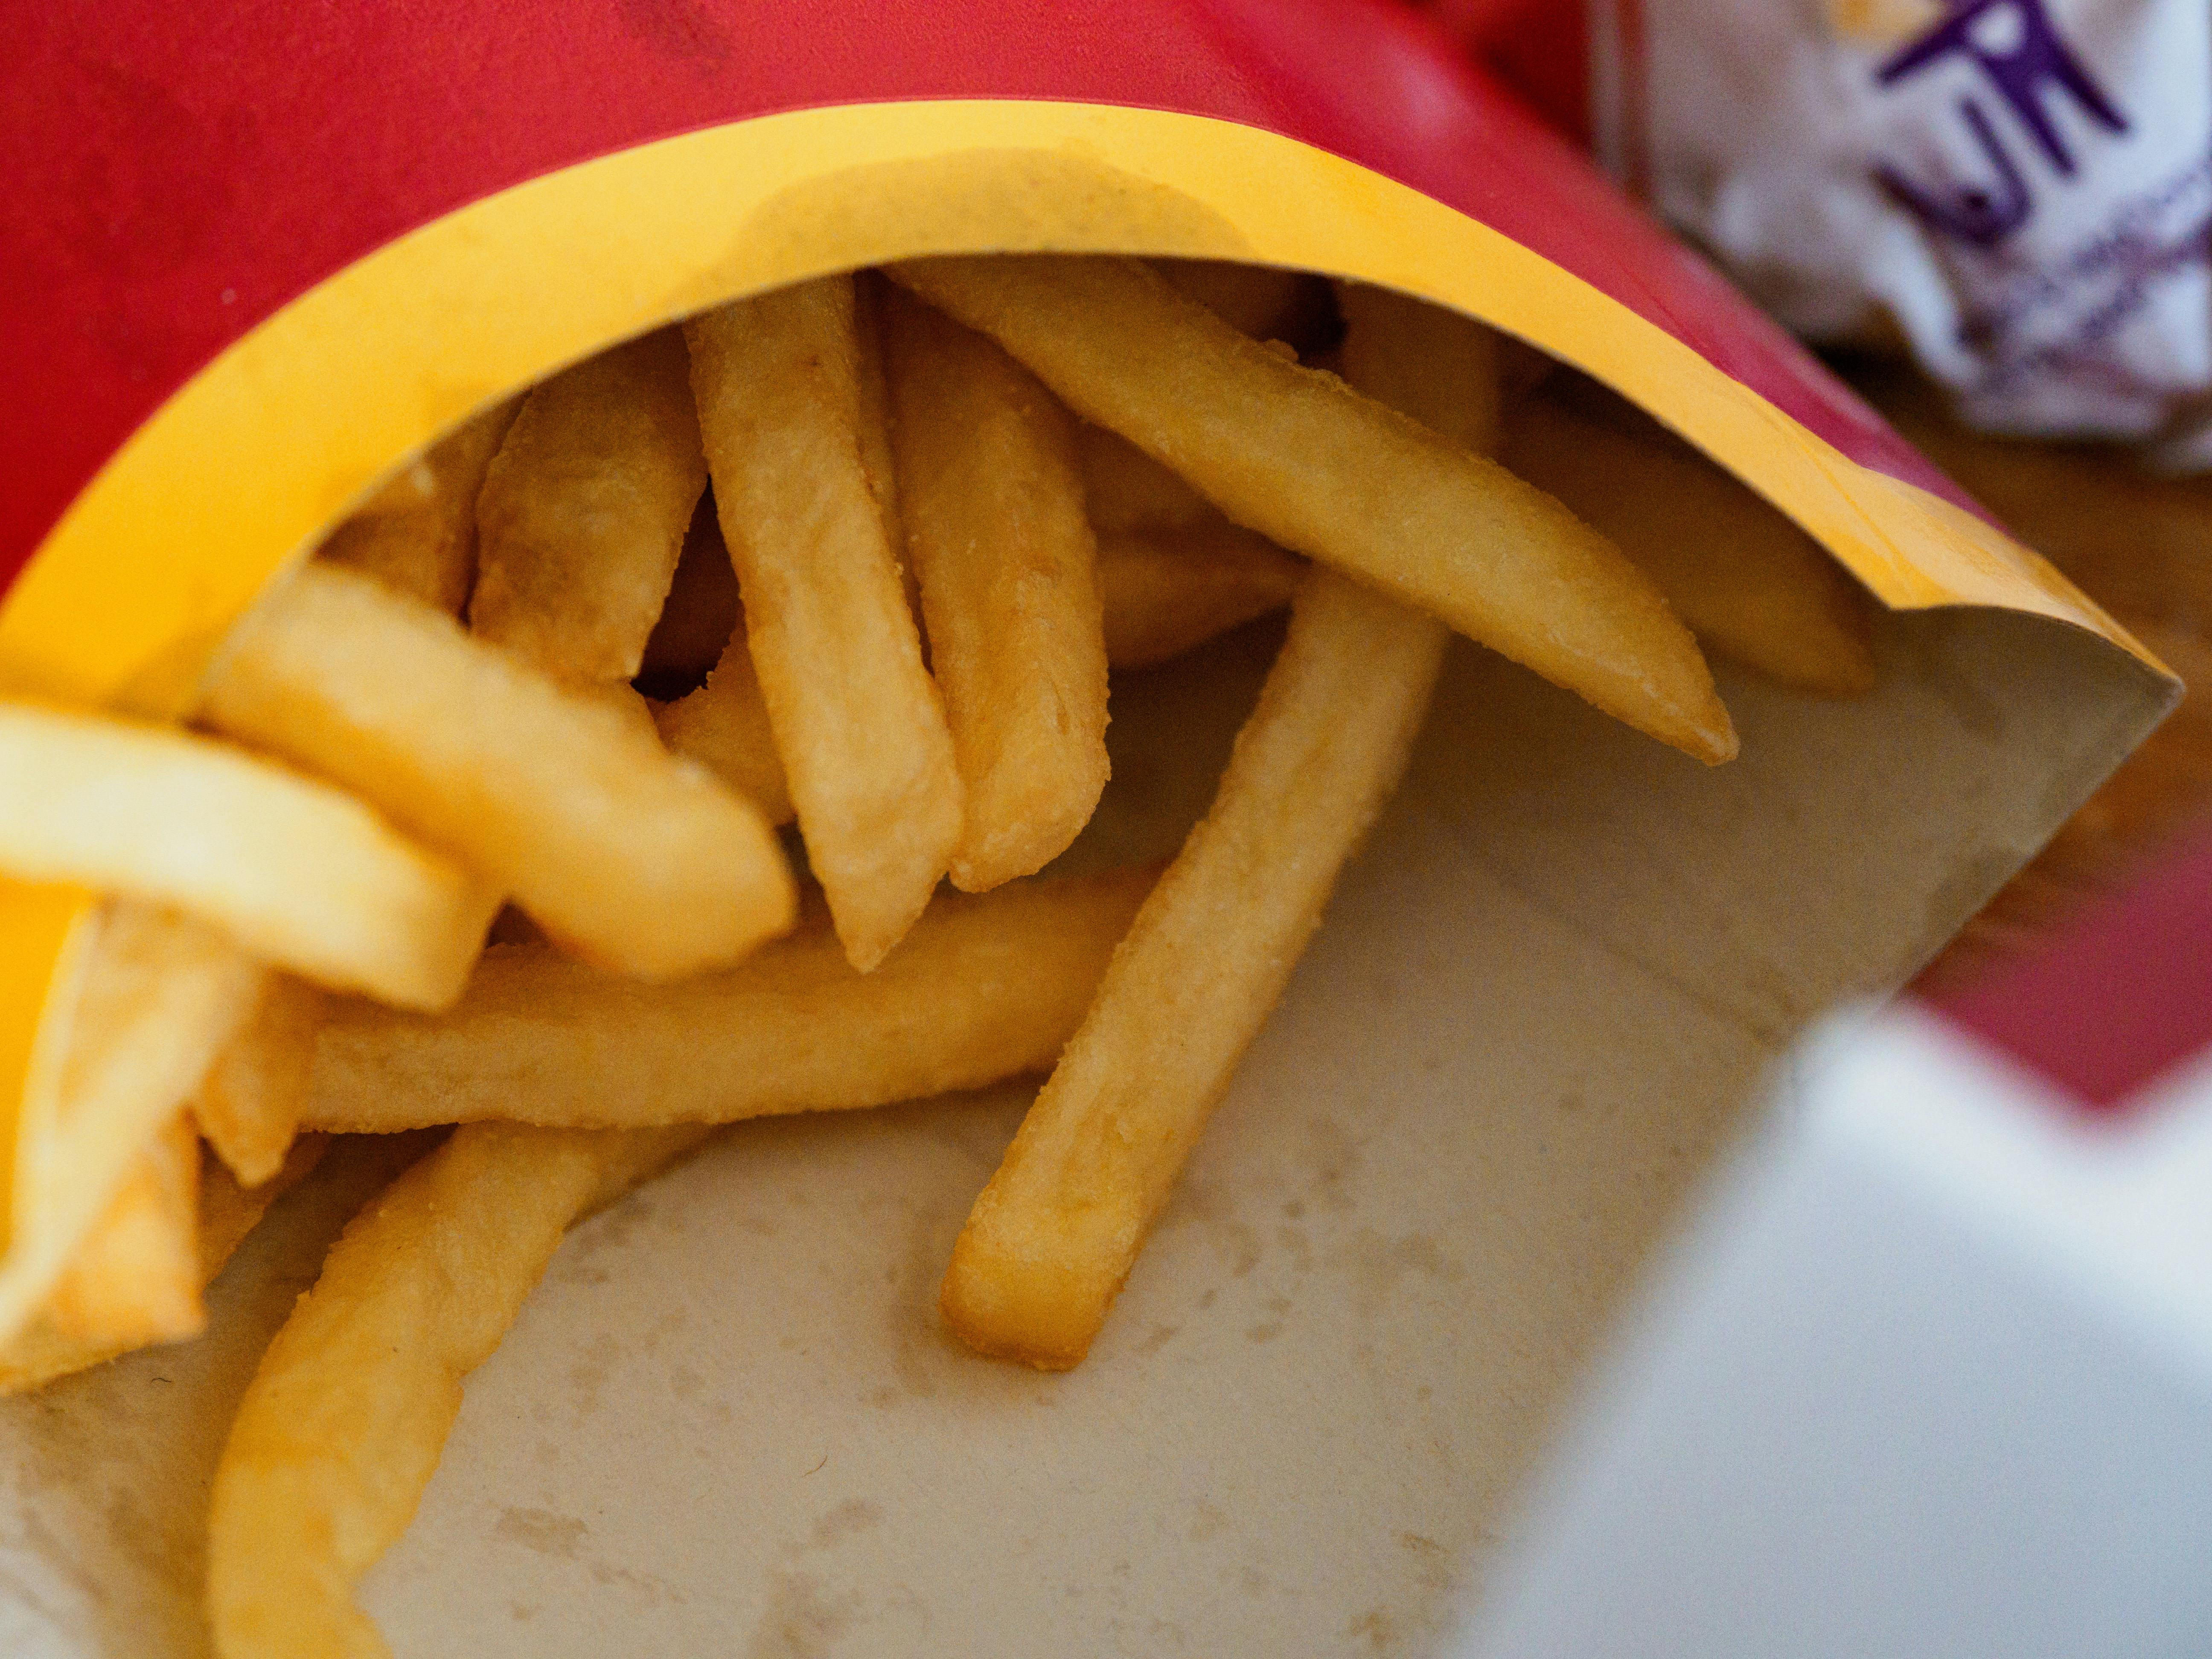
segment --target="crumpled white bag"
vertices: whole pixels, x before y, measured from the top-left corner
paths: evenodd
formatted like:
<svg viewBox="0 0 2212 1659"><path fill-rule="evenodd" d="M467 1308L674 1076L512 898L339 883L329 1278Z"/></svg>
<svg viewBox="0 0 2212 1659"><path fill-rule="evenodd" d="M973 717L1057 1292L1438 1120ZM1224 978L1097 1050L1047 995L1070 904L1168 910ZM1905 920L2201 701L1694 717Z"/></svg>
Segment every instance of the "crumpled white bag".
<svg viewBox="0 0 2212 1659"><path fill-rule="evenodd" d="M2212 5L2192 0L1591 0L1593 122L1601 156L1666 218L1709 247L1758 300L1797 332L1820 343L1878 339L1899 331L1973 423L2015 434L2156 440L2165 464L2212 466L2212 274L2206 262L2212 215Z"/></svg>

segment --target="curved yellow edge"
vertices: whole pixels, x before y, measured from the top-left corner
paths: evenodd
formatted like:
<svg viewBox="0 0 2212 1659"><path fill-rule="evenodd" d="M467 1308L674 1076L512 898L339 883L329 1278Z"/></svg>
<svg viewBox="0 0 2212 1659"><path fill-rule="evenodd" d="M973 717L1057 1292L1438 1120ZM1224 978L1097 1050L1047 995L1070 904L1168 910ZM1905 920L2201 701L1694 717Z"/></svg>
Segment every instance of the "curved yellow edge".
<svg viewBox="0 0 2212 1659"><path fill-rule="evenodd" d="M327 280L257 326L172 398L104 468L58 525L0 608L0 690L168 718L183 714L211 649L264 584L406 456L496 398L614 341L719 301L833 270L930 253L1017 248L1219 257L1293 265L1396 287L1467 311L1602 378L1762 490L1895 609L1972 603L2039 612L2134 643L2031 552L1935 497L1858 466L1650 323L1517 244L1415 191L1291 138L1218 120L1118 106L989 100L841 106L757 118L624 150L505 191L416 230Z"/></svg>
<svg viewBox="0 0 2212 1659"><path fill-rule="evenodd" d="M75 1001L56 992L74 984L98 896L69 885L24 884L0 878L0 1083L13 1109L13 1121L0 1143L6 1166L0 1178L0 1237L13 1241L16 1218L31 1213L37 1200L37 1177L57 1126L60 1068L68 1035L68 1019L53 1017Z"/></svg>
<svg viewBox="0 0 2212 1659"><path fill-rule="evenodd" d="M1591 372L1680 432L1796 519L1892 608L1980 604L2035 612L2078 624L2153 659L2032 552L1933 495L1861 468L1628 308L1489 228L1407 187L1283 136L1218 120L1121 106L996 100L857 105L762 118L640 146L518 185L421 228L331 277L255 327L170 398L86 487L0 605L0 692L169 720L183 717L219 641L264 586L409 455L496 398L611 343L717 302L829 271L937 252L1046 250L1222 258L1294 266L1395 287L1465 311ZM50 988L65 970L87 895L0 887L0 1101L24 1101ZM21 1108L4 1143L21 1158L34 1115Z"/></svg>

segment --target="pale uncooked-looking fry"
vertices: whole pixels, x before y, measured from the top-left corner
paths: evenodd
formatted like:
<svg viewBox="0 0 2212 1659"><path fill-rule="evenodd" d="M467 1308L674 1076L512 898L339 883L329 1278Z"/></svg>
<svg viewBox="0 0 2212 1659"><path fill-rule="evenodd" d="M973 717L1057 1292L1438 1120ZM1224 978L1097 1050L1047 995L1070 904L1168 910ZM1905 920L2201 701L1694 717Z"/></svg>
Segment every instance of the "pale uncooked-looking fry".
<svg viewBox="0 0 2212 1659"><path fill-rule="evenodd" d="M1078 447L1084 474L1087 510L1096 532L1103 538L1116 533L1218 526L1227 522L1213 506L1175 473L1115 432L1085 422L1078 426Z"/></svg>
<svg viewBox="0 0 2212 1659"><path fill-rule="evenodd" d="M863 400L851 278L814 280L724 307L686 324L695 392L725 539L738 576L750 647L811 866L853 963L865 970L881 961L927 904L962 832L962 789L939 691L927 671L882 513L870 488L858 434Z"/></svg>
<svg viewBox="0 0 2212 1659"><path fill-rule="evenodd" d="M1856 696L1872 690L1875 676L1869 612L1850 580L1812 538L1745 485L1688 447L1620 430L1535 396L1519 405L1509 426L1505 458L1514 471L1552 493L1614 540L1650 576L1679 615L1711 647L1786 685L1825 696Z"/></svg>
<svg viewBox="0 0 2212 1659"><path fill-rule="evenodd" d="M965 1088L1050 1066L1075 1027L1156 872L1149 869L1010 884L985 896L940 898L883 966L864 976L845 962L828 927L814 924L734 969L664 987L638 988L529 946L490 949L459 1008L431 1020L410 1018L362 1001L337 1004L322 1034L305 1121L318 1127L381 1132L450 1121L516 1118L558 1127L635 1127L872 1106Z"/></svg>
<svg viewBox="0 0 2212 1659"><path fill-rule="evenodd" d="M188 1113L177 1113L133 1156L105 1210L74 1251L46 1300L46 1316L58 1336L94 1347L126 1348L188 1339L205 1328L197 1223L201 1157L198 1139Z"/></svg>
<svg viewBox="0 0 2212 1659"><path fill-rule="evenodd" d="M780 825L792 820L794 808L743 626L731 635L719 660L702 687L657 709L654 716L661 740L671 751L703 764L753 802L770 824Z"/></svg>
<svg viewBox="0 0 2212 1659"><path fill-rule="evenodd" d="M310 1134L296 1140L276 1176L257 1187L242 1189L217 1159L203 1158L200 1169L196 1281L202 1293L275 1200L311 1173L328 1144L328 1137ZM139 1345L131 1342L90 1341L63 1335L42 1311L8 1341L0 1344L0 1395L20 1393L117 1358Z"/></svg>
<svg viewBox="0 0 2212 1659"><path fill-rule="evenodd" d="M206 1139L241 1184L252 1187L271 1179L281 1167L294 1139L313 1061L316 1034L321 1020L325 998L318 989L291 975L279 973L269 975L252 1018L212 1066L192 1101L192 1114Z"/></svg>
<svg viewBox="0 0 2212 1659"><path fill-rule="evenodd" d="M702 1127L587 1133L486 1123L463 1127L373 1200L333 1246L319 1278L272 1342L244 1397L215 1474L209 1534L209 1612L217 1659L368 1658L388 1651L351 1595L361 1576L405 1529L431 1477L461 1402L463 1378L495 1349L571 1224L690 1150L713 1131Z"/></svg>
<svg viewBox="0 0 2212 1659"><path fill-rule="evenodd" d="M1477 455L1495 456L1498 450L1500 409L1497 336L1486 325L1398 292L1360 283L1338 283L1336 299L1346 328L1340 350L1342 376L1353 387L1374 397Z"/></svg>
<svg viewBox="0 0 2212 1659"><path fill-rule="evenodd" d="M1233 520L1439 616L1455 629L1585 697L1598 708L1710 763L1733 757L1736 737L1694 641L1650 583L1619 550L1549 496L1321 372L1304 368L1244 337L1135 260L1066 256L932 258L890 267L894 278L1005 347L1086 419L1114 429L1182 474Z"/></svg>
<svg viewBox="0 0 2212 1659"><path fill-rule="evenodd" d="M475 571L477 498L487 469L515 416L519 402L509 398L474 417L416 459L330 536L318 556L362 570L399 591L451 614L458 614L468 599Z"/></svg>
<svg viewBox="0 0 2212 1659"><path fill-rule="evenodd" d="M702 770L666 753L647 720L592 696L570 692L439 614L343 570L308 565L270 595L236 628L210 681L204 712L218 728L335 778L497 883L566 947L605 967L647 977L670 977L735 959L792 925L796 894L779 845L758 812Z"/></svg>
<svg viewBox="0 0 2212 1659"><path fill-rule="evenodd" d="M926 631L964 788L965 824L949 866L955 886L979 892L1037 870L1064 850L1089 818L1107 779L1107 664L1093 534L1087 519L1070 416L1046 389L988 340L893 289L885 295L885 344L907 546L919 578Z"/></svg>
<svg viewBox="0 0 2212 1659"><path fill-rule="evenodd" d="M496 891L459 866L395 832L379 815L340 791L223 744L167 728L0 702L0 774L9 783L0 810L0 869L25 881L67 881L177 908L218 924L252 953L319 981L411 1006L441 1006L459 993L497 902Z"/></svg>
<svg viewBox="0 0 2212 1659"><path fill-rule="evenodd" d="M560 679L587 683L628 681L638 673L707 477L680 332L665 328L598 354L531 391L486 475L477 504L478 573L468 613L471 629Z"/></svg>
<svg viewBox="0 0 2212 1659"><path fill-rule="evenodd" d="M36 1082L26 1087L9 1176L7 1244L0 1262L0 1342L13 1337L47 1297L66 1265L121 1186L134 1159L184 1103L218 1054L249 1017L266 972L222 935L181 915L118 900L103 906L88 925L76 979L58 987L46 1017L62 1048L51 1096Z"/></svg>
<svg viewBox="0 0 2212 1659"><path fill-rule="evenodd" d="M1303 563L1255 534L1217 519L1211 526L1099 534L1097 569L1109 659L1115 668L1142 668L1179 655L1217 635L1287 605L1306 569Z"/></svg>
<svg viewBox="0 0 2212 1659"><path fill-rule="evenodd" d="M1082 1024L962 1231L939 1298L949 1324L973 1348L1048 1369L1072 1367L1085 1354L1200 1129L1280 992L1320 916L1337 873L1401 774L1440 665L1447 633L1437 621L1319 568L1302 585L1284 647L1234 750L1214 804L1140 908Z"/></svg>

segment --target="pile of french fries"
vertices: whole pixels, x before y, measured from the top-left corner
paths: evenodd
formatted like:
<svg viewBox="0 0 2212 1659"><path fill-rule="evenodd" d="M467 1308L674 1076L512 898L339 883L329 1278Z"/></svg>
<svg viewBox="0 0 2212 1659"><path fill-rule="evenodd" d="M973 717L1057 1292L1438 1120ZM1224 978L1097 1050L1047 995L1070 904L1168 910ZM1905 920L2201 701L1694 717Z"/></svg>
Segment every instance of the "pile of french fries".
<svg viewBox="0 0 2212 1659"><path fill-rule="evenodd" d="M1701 762L1729 760L1737 741L1693 634L1792 687L1849 696L1872 684L1867 620L1854 589L1801 533L1696 455L1467 319L1388 292L1256 268L1032 255L947 258L817 280L728 305L606 350L477 417L399 473L238 623L210 665L190 730L23 705L0 707L0 872L107 896L75 940L27 1092L0 1274L0 1377L19 1388L203 1326L202 1290L230 1249L333 1135L459 1125L354 1220L260 1364L215 1479L207 1584L216 1650L225 1657L383 1651L351 1589L409 1522L458 1409L463 1377L494 1349L570 1224L741 1118L879 1105L1035 1073L1047 1080L957 1243L941 1291L945 1319L975 1350L1053 1370L1082 1361L1234 1068L1279 996L1345 864L1400 778L1453 632L1501 653ZM1287 605L1287 631L1205 817L1165 867L1054 875L1107 785L1110 681Z"/></svg>

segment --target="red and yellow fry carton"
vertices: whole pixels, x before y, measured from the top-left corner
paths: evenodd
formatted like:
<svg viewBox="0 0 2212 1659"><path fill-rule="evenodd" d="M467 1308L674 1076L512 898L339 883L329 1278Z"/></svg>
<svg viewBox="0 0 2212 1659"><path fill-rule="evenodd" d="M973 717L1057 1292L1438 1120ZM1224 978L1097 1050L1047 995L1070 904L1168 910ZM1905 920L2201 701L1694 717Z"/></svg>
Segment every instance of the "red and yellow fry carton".
<svg viewBox="0 0 2212 1659"><path fill-rule="evenodd" d="M1194 257L1294 267L1399 289L1479 318L1638 404L1796 522L1878 603L1872 692L1823 701L1717 665L1742 753L1713 770L1632 734L1501 658L1458 647L1407 781L1210 1132L1086 1366L1054 1381L975 1359L939 1330L933 1289L961 1221L1024 1105L1019 1091L740 1133L577 1242L470 1395L444 1469L363 1599L398 1652L1428 1651L1457 1623L1563 1383L1752 1079L1820 1009L1899 982L2021 864L2172 702L2173 682L2111 623L1409 10L1334 0L950 0L927 7L664 0L172 5L123 0L22 18L0 100L0 360L14 410L0 513L0 694L179 720L235 619L421 447L490 404L606 345L725 301L819 274L939 252L1041 250ZM40 1521L0 1535L0 1625L39 1653L196 1651L199 1510L222 1419L327 1229L329 1200L287 1210L217 1292L210 1337L97 1371L0 1417L0 1510ZM1116 684L1115 769L1179 829L1200 806L1265 660L1231 649ZM49 1125L21 1107L52 1036L84 892L0 889L0 1101L16 1182Z"/></svg>

